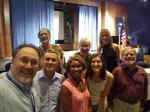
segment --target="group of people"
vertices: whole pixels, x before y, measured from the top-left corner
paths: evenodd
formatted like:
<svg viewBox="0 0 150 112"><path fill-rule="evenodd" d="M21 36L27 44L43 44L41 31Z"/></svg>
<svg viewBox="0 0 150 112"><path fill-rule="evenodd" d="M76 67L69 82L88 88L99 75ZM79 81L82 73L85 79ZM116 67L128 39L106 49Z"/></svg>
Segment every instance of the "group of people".
<svg viewBox="0 0 150 112"><path fill-rule="evenodd" d="M143 112L144 104L147 99L147 75L144 69L136 64L136 53L135 49L129 46L122 50L121 57L122 62L123 63L119 64L120 60L120 51L117 45L113 43L110 33L108 29L102 29L100 33L100 46L95 54L89 53L90 47L90 41L86 36L80 40L80 51L71 56L70 56L69 60L65 63L63 55L63 51L59 45L55 45L49 44L50 38L50 33L48 29L44 28L39 31L38 35L39 39L42 44L38 48L31 44L24 44L19 46L15 49L9 71L4 73L0 74L0 110L3 110L3 112L112 112ZM68 75L66 78L64 75L66 70Z"/></svg>

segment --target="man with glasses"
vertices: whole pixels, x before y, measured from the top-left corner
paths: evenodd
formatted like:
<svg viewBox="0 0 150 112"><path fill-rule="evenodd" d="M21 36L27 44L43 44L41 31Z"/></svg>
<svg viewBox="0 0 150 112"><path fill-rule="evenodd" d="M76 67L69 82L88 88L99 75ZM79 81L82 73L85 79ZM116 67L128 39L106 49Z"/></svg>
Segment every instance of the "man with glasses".
<svg viewBox="0 0 150 112"><path fill-rule="evenodd" d="M13 54L13 58L11 63L10 70L7 72L2 73L0 76L0 110L4 112L38 112L40 107L40 100L34 88L32 88L33 79L38 69L40 57L40 54L38 50L34 45L30 44L24 44L19 46L18 46Z"/></svg>
<svg viewBox="0 0 150 112"><path fill-rule="evenodd" d="M148 79L147 78L147 74L144 69L136 64L136 52L134 48L129 46L125 48L124 48L122 52L122 56L123 64L117 67L113 70L114 80L111 89L109 97L108 97L110 105L112 108L113 112L143 112L144 103L146 102L147 98L147 83Z"/></svg>

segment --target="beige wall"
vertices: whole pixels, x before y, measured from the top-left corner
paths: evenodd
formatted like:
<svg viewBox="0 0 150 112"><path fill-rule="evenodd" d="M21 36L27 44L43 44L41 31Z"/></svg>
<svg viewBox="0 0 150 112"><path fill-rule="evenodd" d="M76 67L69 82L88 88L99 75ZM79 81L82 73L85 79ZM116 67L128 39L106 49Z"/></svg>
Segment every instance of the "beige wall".
<svg viewBox="0 0 150 112"><path fill-rule="evenodd" d="M103 24L102 27L104 28L108 28L110 30L111 34L111 35L115 35L116 29L116 25L115 27L116 22L115 24L116 17L125 17L127 21L128 17L128 11L126 7L118 4L115 4L106 2L103 7L103 22L102 20Z"/></svg>

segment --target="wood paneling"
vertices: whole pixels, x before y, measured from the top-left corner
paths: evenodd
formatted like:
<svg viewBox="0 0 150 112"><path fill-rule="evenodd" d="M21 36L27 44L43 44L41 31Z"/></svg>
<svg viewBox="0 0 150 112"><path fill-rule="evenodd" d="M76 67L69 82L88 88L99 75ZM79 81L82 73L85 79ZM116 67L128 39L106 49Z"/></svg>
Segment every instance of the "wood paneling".
<svg viewBox="0 0 150 112"><path fill-rule="evenodd" d="M0 0L0 58L7 57L7 56L11 56L12 52L11 47L11 43L10 28L10 20L9 5L9 0Z"/></svg>
<svg viewBox="0 0 150 112"><path fill-rule="evenodd" d="M101 27L106 28L107 28L106 23L108 22L105 17L106 17L106 14L109 15L109 16L111 20L111 26L107 29L109 29L112 35L115 35L116 31L116 17L125 17L127 21L128 17L128 12L127 7L126 7L122 5L117 4L108 2L107 2L102 5L104 5L103 8L104 6L103 11L103 26ZM127 29L127 26L126 27Z"/></svg>

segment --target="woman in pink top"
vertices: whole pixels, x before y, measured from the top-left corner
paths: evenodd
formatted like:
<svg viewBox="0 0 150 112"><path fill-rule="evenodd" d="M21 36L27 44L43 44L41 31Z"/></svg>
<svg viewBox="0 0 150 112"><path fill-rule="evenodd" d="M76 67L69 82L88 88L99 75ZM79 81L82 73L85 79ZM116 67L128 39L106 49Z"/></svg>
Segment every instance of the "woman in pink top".
<svg viewBox="0 0 150 112"><path fill-rule="evenodd" d="M90 95L85 82L85 79L82 78L81 75L85 69L86 67L86 65L83 59L78 55L77 55L70 57L70 58L67 63L66 68L69 74L69 77L64 81L62 85L60 94L61 96L61 100L62 108L63 112L91 112L91 108Z"/></svg>

